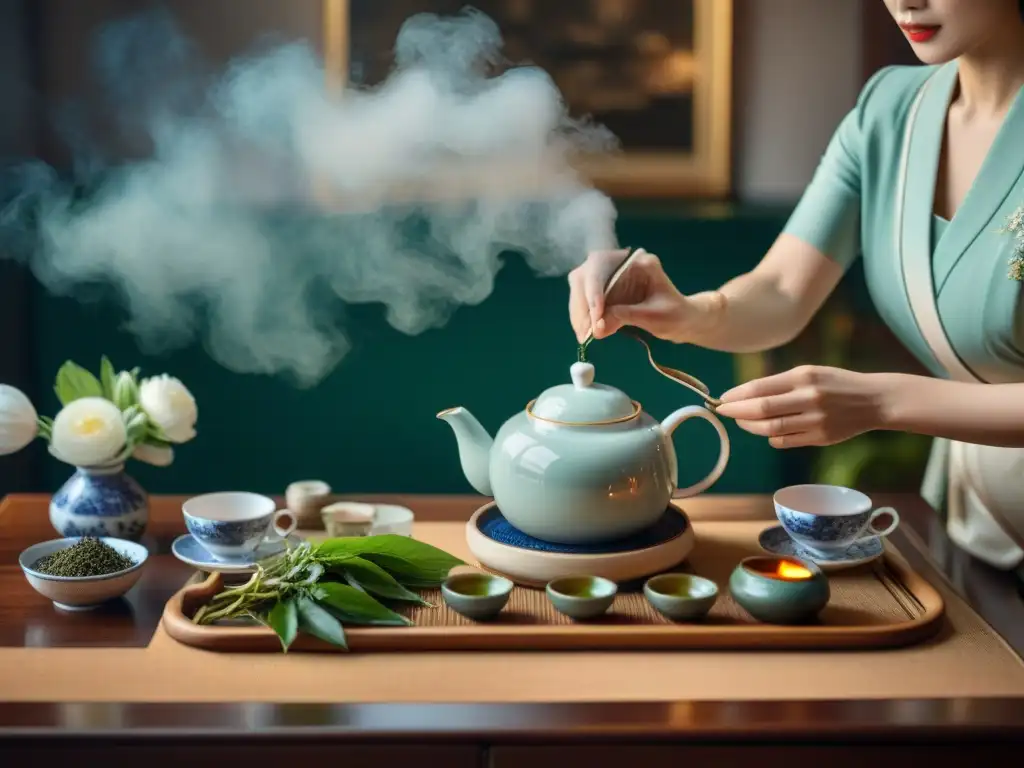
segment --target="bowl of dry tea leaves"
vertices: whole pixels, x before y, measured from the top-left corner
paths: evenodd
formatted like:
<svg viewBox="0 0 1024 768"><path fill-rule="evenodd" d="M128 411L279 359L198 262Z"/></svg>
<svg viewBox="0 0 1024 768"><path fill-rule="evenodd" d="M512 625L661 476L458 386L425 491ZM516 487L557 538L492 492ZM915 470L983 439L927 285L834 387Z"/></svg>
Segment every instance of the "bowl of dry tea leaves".
<svg viewBox="0 0 1024 768"><path fill-rule="evenodd" d="M35 590L52 601L57 608L68 610L89 610L127 593L139 579L149 553L146 547L138 543L111 537L74 537L52 540L36 544L23 551L19 557L19 563L27 580Z"/></svg>

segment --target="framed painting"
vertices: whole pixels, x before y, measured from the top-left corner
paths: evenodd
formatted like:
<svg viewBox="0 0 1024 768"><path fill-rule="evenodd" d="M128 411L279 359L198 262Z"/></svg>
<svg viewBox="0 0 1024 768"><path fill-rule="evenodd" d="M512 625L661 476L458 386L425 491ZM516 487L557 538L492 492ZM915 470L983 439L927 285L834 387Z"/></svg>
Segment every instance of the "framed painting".
<svg viewBox="0 0 1024 768"><path fill-rule="evenodd" d="M733 0L476 0L468 4L492 18L500 26L509 60L539 65L554 79L574 117L588 116L614 133L622 149L615 154L579 158L577 166L598 188L616 197L721 196L730 193ZM324 0L324 50L329 88L371 86L384 80L392 65L392 46L404 20L419 12L458 13L467 0Z"/></svg>

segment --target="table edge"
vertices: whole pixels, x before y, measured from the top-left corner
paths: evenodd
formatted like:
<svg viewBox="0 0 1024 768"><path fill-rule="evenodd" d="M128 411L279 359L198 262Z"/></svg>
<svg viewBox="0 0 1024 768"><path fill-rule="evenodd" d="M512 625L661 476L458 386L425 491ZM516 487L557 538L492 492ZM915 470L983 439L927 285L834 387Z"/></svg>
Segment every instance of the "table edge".
<svg viewBox="0 0 1024 768"><path fill-rule="evenodd" d="M903 700L765 700L753 702L686 701L597 703L465 703L389 704L223 703L0 703L0 741L31 738L87 738L150 739L170 735L179 738L223 738L241 734L286 739L318 737L350 741L408 741L553 740L562 742L606 740L764 741L875 739L1024 739L1024 698L1004 698Z"/></svg>

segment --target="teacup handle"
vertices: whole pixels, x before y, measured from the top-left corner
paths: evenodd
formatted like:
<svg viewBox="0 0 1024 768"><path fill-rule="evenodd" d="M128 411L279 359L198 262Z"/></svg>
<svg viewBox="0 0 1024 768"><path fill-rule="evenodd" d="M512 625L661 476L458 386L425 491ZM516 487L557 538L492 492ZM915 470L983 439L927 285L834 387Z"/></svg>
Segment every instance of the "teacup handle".
<svg viewBox="0 0 1024 768"><path fill-rule="evenodd" d="M275 512L272 525L272 532L268 532L266 539L270 541L274 541L287 538L297 527L297 520L294 514L288 509L283 509ZM283 517L287 517L291 523L284 527L279 524L279 520Z"/></svg>
<svg viewBox="0 0 1024 768"><path fill-rule="evenodd" d="M891 507L882 507L877 509L871 514L865 534L867 536L885 537L892 533L898 526L900 522L899 516L895 509ZM892 519L889 525L880 530L875 527L874 523L877 518L885 515L889 515Z"/></svg>
<svg viewBox="0 0 1024 768"><path fill-rule="evenodd" d="M671 498L678 499L694 496L704 491L716 482L722 475L728 463L730 456L730 442L725 428L721 421L709 410L701 406L687 406L677 410L668 416L661 424L662 429L670 440L674 432L682 423L692 418L700 418L712 423L720 439L720 452L715 466L706 477L690 486L685 488L676 490Z"/></svg>

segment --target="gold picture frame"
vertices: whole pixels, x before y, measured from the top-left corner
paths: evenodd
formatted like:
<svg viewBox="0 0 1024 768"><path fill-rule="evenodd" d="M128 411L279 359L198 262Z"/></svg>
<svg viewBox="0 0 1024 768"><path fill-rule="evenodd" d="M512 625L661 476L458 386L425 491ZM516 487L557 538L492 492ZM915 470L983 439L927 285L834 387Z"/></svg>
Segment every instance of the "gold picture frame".
<svg viewBox="0 0 1024 768"><path fill-rule="evenodd" d="M732 157L731 134L733 19L733 0L684 0L692 4L693 48L686 53L684 65L692 79L690 95L692 102L691 151L647 151L632 148L624 141L622 151L614 155L581 159L576 166L597 188L615 197L723 197L731 192ZM323 50L328 90L339 91L350 81L350 29L349 0L323 0Z"/></svg>

